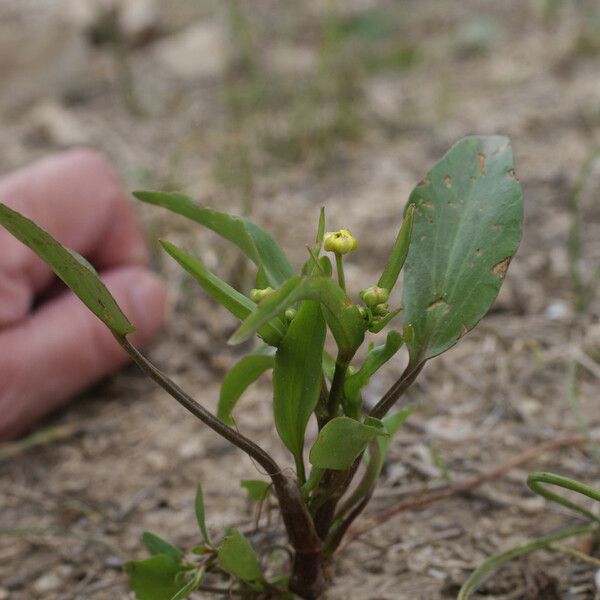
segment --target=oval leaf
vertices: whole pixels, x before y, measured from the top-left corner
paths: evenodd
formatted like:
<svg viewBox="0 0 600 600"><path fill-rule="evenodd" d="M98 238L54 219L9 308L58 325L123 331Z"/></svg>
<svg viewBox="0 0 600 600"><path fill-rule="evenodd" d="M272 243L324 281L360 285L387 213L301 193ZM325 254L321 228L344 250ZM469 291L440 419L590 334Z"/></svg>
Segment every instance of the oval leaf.
<svg viewBox="0 0 600 600"><path fill-rule="evenodd" d="M248 499L254 502L263 502L270 494L272 483L260 480L243 480L239 483L241 487L246 489L248 494Z"/></svg>
<svg viewBox="0 0 600 600"><path fill-rule="evenodd" d="M224 238L232 242L258 266L263 268L265 279L271 287L277 287L293 275L293 269L282 249L269 234L255 224L243 217L220 212L212 209L201 207L192 199L179 193L137 191L133 195L137 198L147 203L161 206L190 219L212 230Z"/></svg>
<svg viewBox="0 0 600 600"><path fill-rule="evenodd" d="M93 269L89 267L87 261L72 251L64 247L49 234L30 220L0 202L0 225L4 226L9 232L36 253L100 320L115 333L123 336L134 331L135 327L131 324L120 308L115 300Z"/></svg>
<svg viewBox="0 0 600 600"><path fill-rule="evenodd" d="M180 563L169 556L160 554L141 561L130 561L125 564L125 570L128 575L130 587L138 600L162 600L169 599L176 595L181 589L181 584L177 582L177 577L182 569Z"/></svg>
<svg viewBox="0 0 600 600"><path fill-rule="evenodd" d="M241 580L251 582L260 580L262 576L258 559L250 543L245 536L236 530L231 530L220 546L218 553L218 557L222 568L229 573Z"/></svg>
<svg viewBox="0 0 600 600"><path fill-rule="evenodd" d="M217 415L221 420L229 425L233 425L235 423L231 416L231 413L244 391L266 371L274 367L275 360L273 351L269 349L253 353L243 358L235 365L231 369L225 376L221 388L219 401Z"/></svg>
<svg viewBox="0 0 600 600"><path fill-rule="evenodd" d="M338 470L347 470L367 446L376 436L386 436L390 435L382 428L364 424L348 417L343 416L334 418L323 427L310 451L309 457L310 463L317 467Z"/></svg>
<svg viewBox="0 0 600 600"><path fill-rule="evenodd" d="M156 555L163 554L168 556L179 562L184 554L177 548L154 533L147 531L143 533L142 540L147 549L151 555Z"/></svg>
<svg viewBox="0 0 600 600"><path fill-rule="evenodd" d="M314 301L304 301L298 311L276 353L273 375L273 387L274 399L273 404L275 425L280 438L298 461L302 460L305 430L309 419L317 404L321 385L323 348L325 340L326 328L320 305Z"/></svg>
<svg viewBox="0 0 600 600"><path fill-rule="evenodd" d="M414 328L414 338L407 342L413 366L449 349L483 317L497 296L509 264L519 245L523 212L521 188L514 174L511 148L507 138L499 136L467 137L455 145L412 192L408 202L415 205L412 239L405 267L403 292L404 322Z"/></svg>

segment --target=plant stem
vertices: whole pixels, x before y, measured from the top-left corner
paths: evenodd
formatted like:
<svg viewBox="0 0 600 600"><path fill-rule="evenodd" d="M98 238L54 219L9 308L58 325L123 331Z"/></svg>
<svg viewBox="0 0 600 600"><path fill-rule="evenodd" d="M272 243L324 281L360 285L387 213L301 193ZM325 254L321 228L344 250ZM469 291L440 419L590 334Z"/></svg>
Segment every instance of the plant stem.
<svg viewBox="0 0 600 600"><path fill-rule="evenodd" d="M165 374L156 367L122 336L114 335L118 342L129 354L144 373L154 380L185 408L214 431L242 450L262 466L275 483L283 477L281 469L272 457L256 444L232 428L228 426L193 399Z"/></svg>
<svg viewBox="0 0 600 600"><path fill-rule="evenodd" d="M404 393L416 379L424 366L426 361L422 361L414 366L410 361L399 380L395 382L371 411L368 416L379 419L383 418L396 402Z"/></svg>
<svg viewBox="0 0 600 600"><path fill-rule="evenodd" d="M296 483L285 476L275 460L256 444L238 432L226 425L192 398L156 367L122 336L114 335L118 342L130 355L136 364L184 407L217 433L245 452L263 467L273 482L278 499L281 515L291 544L295 552L293 573L290 582L290 589L306 600L313 600L318 597L324 584L322 569L322 543L317 533L311 516Z"/></svg>
<svg viewBox="0 0 600 600"><path fill-rule="evenodd" d="M585 553L577 550L566 546L555 544L551 544L553 545L548 546L548 549L553 551L562 553L572 557L576 558L594 566L596 569L600 569L600 560Z"/></svg>
<svg viewBox="0 0 600 600"><path fill-rule="evenodd" d="M337 273L339 286L345 291L346 291L345 277L343 263L342 255L336 252L335 254L336 266Z"/></svg>
<svg viewBox="0 0 600 600"><path fill-rule="evenodd" d="M331 419L336 416L343 392L343 387L346 373L348 366L348 362L342 354L338 354L328 399L327 406L328 418Z"/></svg>
<svg viewBox="0 0 600 600"><path fill-rule="evenodd" d="M571 537L582 535L593 531L597 528L596 524L584 524L565 529L518 546L507 551L496 555L489 558L477 569L471 575L463 585L456 600L468 600L472 593L483 578L490 572L512 559L530 554L537 550L548 548L556 541Z"/></svg>

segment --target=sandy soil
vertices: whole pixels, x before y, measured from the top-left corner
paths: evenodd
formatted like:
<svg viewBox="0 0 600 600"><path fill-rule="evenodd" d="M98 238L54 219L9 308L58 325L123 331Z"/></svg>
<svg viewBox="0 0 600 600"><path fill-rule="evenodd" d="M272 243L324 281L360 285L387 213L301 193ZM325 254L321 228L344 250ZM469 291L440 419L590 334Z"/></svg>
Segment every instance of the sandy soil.
<svg viewBox="0 0 600 600"><path fill-rule="evenodd" d="M114 20L98 18L93 2L0 2L0 59L5 80L0 91L0 171L7 171L53 151L83 144L103 149L118 166L129 188L182 189L209 206L246 213L274 233L298 265L312 236L320 205L326 206L331 227L349 227L362 243L347 272L351 289L371 281L394 238L404 202L413 186L454 141L473 132L510 135L527 206L524 239L493 312L452 351L432 362L408 395L420 408L394 443L382 483L364 519L415 494L483 472L544 441L580 433L568 400L568 365L580 364L580 407L591 430L600 427L597 400L600 303L593 301L584 315L575 313L567 250L569 224L568 199L587 158L600 144L600 39L598 3L525 1L440 3L353 0L331 14L330 3L317 0L292 6L267 0L225 5L180 0L174 3L122 2L116 46ZM261 475L253 464L206 429L132 367L100 385L43 424L49 440L33 447L11 446L0 468L0 599L132 598L120 566L127 558L144 556L140 533L149 529L188 549L197 542L192 500L198 480L204 485L210 530L217 535L232 524L252 531L253 514L237 481ZM547 453L472 492L396 516L358 538L341 552L331 571L330 600L452 599L466 577L487 555L571 522L570 515L533 497L524 483L528 470L551 470L598 485L600 472L592 454L580 445ZM225 345L235 323L156 250L156 265L174 293L172 311L163 335L149 351L150 357L204 404L215 408L220 379L240 354ZM506 567L481 587L480 597L499 599L594 598L592 569L563 556L541 554ZM221 276L245 285L249 272L229 246L161 211L138 207L151 240L161 235L198 253ZM246 394L238 414L240 428L288 464L271 426L268 381L261 381ZM592 273L600 259L599 212L600 162L595 162L581 194L584 274ZM372 402L402 370L403 354L370 385L368 396Z"/></svg>

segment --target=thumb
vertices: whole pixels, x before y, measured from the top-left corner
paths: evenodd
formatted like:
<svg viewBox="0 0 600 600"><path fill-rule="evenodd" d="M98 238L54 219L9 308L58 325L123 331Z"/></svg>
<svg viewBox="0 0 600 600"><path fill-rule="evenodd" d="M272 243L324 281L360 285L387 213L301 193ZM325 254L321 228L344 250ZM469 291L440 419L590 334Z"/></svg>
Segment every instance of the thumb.
<svg viewBox="0 0 600 600"><path fill-rule="evenodd" d="M116 341L106 326L98 319L70 292L65 293L44 304L24 322L0 331L0 440L13 438L24 432L43 416L65 403L69 398L116 370L128 362L128 356ZM133 344L142 345L156 334L164 319L166 300L166 292L160 280L149 271L141 267L129 266L116 268L103 274L103 280L137 330L130 338Z"/></svg>

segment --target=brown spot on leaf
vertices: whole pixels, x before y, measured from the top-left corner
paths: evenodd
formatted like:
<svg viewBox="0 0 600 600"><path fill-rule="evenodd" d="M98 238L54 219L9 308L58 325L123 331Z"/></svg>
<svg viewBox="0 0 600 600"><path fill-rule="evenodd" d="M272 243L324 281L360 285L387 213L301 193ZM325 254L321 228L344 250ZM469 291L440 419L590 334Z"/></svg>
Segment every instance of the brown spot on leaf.
<svg viewBox="0 0 600 600"><path fill-rule="evenodd" d="M516 181L519 181L514 169L512 168L507 171L507 176L511 178Z"/></svg>
<svg viewBox="0 0 600 600"><path fill-rule="evenodd" d="M447 310L448 306L446 302L445 302L443 298L437 298L428 305L427 310L432 310L439 307L444 306Z"/></svg>
<svg viewBox="0 0 600 600"><path fill-rule="evenodd" d="M502 261L497 264L490 270L501 279L504 278L512 257L507 257Z"/></svg>
<svg viewBox="0 0 600 600"><path fill-rule="evenodd" d="M432 201L430 200L424 200L422 203L422 207L432 210L435 208L435 207Z"/></svg>
<svg viewBox="0 0 600 600"><path fill-rule="evenodd" d="M430 181L429 176L427 176L418 182L416 187L421 187L426 185L430 183Z"/></svg>
<svg viewBox="0 0 600 600"><path fill-rule="evenodd" d="M496 223L495 223L491 225L491 229L494 230L498 230L500 228L500 224Z"/></svg>
<svg viewBox="0 0 600 600"><path fill-rule="evenodd" d="M477 248L475 252L475 255L479 257L482 255L481 249L479 248Z"/></svg>
<svg viewBox="0 0 600 600"><path fill-rule="evenodd" d="M461 338L469 332L469 328L463 322L459 338L459 339Z"/></svg>
<svg viewBox="0 0 600 600"><path fill-rule="evenodd" d="M496 156L504 152L509 146L510 145L509 142L505 142L505 143L496 149L491 155L492 156Z"/></svg>
<svg viewBox="0 0 600 600"><path fill-rule="evenodd" d="M447 174L444 178L444 184L449 190L452 186L452 178L448 175Z"/></svg>
<svg viewBox="0 0 600 600"><path fill-rule="evenodd" d="M479 165L479 169L481 176L487 175L486 174L486 155L482 153L479 153L478 156Z"/></svg>

